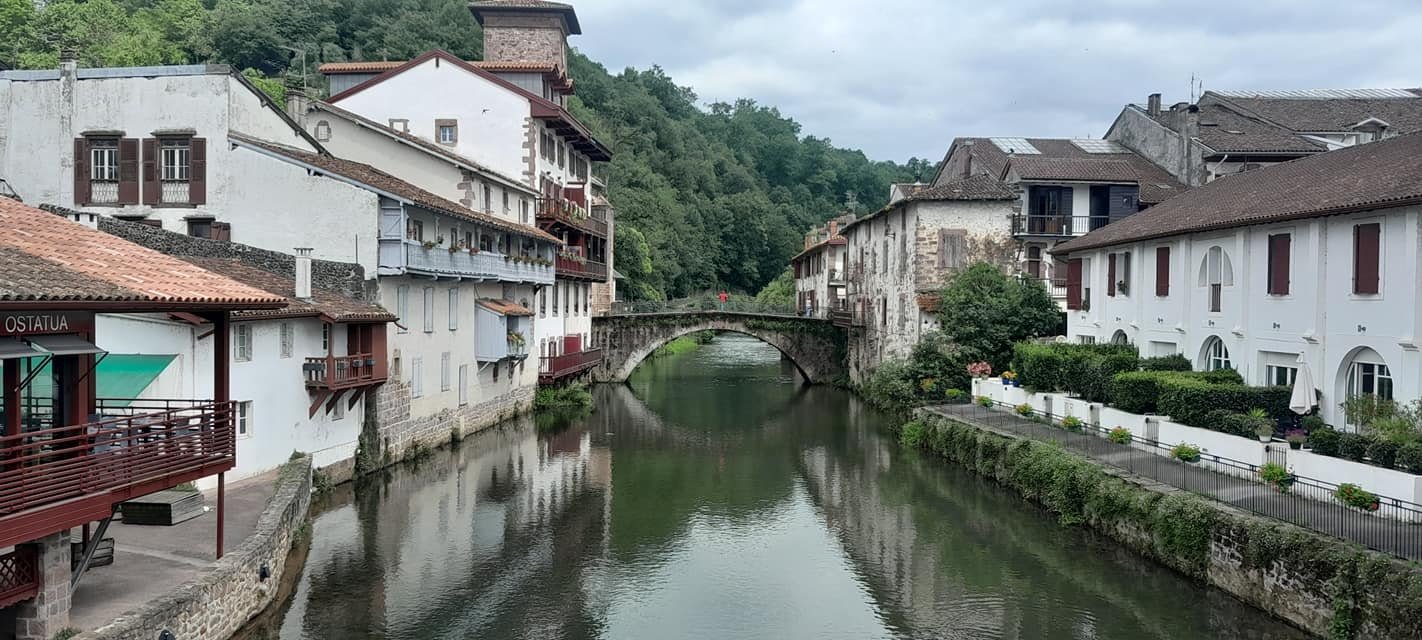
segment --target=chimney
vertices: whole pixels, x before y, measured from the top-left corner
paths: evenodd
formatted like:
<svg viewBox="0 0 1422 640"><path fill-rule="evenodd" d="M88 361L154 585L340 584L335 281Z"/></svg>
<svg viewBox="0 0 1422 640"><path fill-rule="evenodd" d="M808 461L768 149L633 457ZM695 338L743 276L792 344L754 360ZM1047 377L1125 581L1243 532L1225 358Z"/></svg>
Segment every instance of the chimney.
<svg viewBox="0 0 1422 640"><path fill-rule="evenodd" d="M67 210L64 216L75 222L92 229L98 229L98 214L74 210Z"/></svg>
<svg viewBox="0 0 1422 640"><path fill-rule="evenodd" d="M1158 117L1161 112L1161 93L1153 93L1148 96L1147 105L1147 113L1152 117Z"/></svg>
<svg viewBox="0 0 1422 640"><path fill-rule="evenodd" d="M838 223L832 220L828 222L829 237L832 238L838 235Z"/></svg>
<svg viewBox="0 0 1422 640"><path fill-rule="evenodd" d="M312 297L312 248L296 248L295 267L295 298L309 301Z"/></svg>
<svg viewBox="0 0 1422 640"><path fill-rule="evenodd" d="M312 100L300 88L289 88L286 95L287 109L287 113L291 118L304 127L307 114Z"/></svg>

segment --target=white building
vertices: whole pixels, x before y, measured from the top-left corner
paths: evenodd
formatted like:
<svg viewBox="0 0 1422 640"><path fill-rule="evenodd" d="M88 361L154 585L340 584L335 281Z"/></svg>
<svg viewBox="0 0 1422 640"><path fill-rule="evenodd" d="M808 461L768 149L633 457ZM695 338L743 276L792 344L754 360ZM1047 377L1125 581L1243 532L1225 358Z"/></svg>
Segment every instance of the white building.
<svg viewBox="0 0 1422 640"><path fill-rule="evenodd" d="M538 195L532 215L539 227L558 237L566 245L558 257L556 285L539 291L535 304L539 310L535 331L545 383L586 372L601 356L589 344L592 314L608 311L615 296L615 283L609 263L613 250L613 213L602 184L592 171L592 163L610 160L610 152L565 108L574 86L566 75L566 36L581 32L573 8L556 2L473 2L471 9L484 28L487 61L464 61L444 51L432 51L405 63L333 63L320 67L337 91L326 102L364 121L361 128L384 127L406 138L445 149L447 161L483 168L450 183L450 177L430 177L441 184L422 185L438 193L454 188L465 205L499 213L513 213L507 206L485 204L491 194L488 182L516 182ZM517 214L526 223L530 210L521 203ZM308 127L320 126L307 117Z"/></svg>
<svg viewBox="0 0 1422 640"><path fill-rule="evenodd" d="M1016 250L1010 239L1017 192L990 176L976 173L968 177L946 181L847 224L840 232L847 241L849 317L835 316L836 323L850 327L849 362L851 380L861 383L884 360L907 357L923 333L938 330L937 296L951 274L973 262L986 261L1009 267Z"/></svg>
<svg viewBox="0 0 1422 640"><path fill-rule="evenodd" d="M833 311L846 315L849 311L846 287L847 255L845 248L847 241L839 232L839 225L851 222L855 219L852 214L828 222L825 226L814 229L805 235L805 250L791 258L791 266L795 279L796 295L795 312L819 318L828 318Z"/></svg>
<svg viewBox="0 0 1422 640"><path fill-rule="evenodd" d="M1235 368L1252 385L1292 384L1300 367L1308 366L1321 397L1319 405L1326 420L1343 426L1340 403L1350 395L1371 394L1406 402L1422 397L1422 357L1417 336L1422 336L1422 309L1417 291L1422 267L1422 135L1413 134L1318 155L1213 182L1115 224L1058 246L1055 255L1069 260L1069 336L1076 341L1136 343L1144 356L1184 354L1200 369Z"/></svg>

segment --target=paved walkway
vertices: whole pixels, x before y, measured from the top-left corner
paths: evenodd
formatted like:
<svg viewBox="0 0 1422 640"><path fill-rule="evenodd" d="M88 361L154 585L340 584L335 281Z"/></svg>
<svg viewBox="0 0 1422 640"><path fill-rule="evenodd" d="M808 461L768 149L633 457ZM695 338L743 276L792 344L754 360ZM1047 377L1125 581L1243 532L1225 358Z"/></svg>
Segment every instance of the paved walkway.
<svg viewBox="0 0 1422 640"><path fill-rule="evenodd" d="M120 518L115 518L105 535L115 539L114 564L87 570L73 594L70 626L86 631L96 629L127 611L143 605L196 576L214 561L216 538L216 494L215 490L205 493L207 513L172 527L125 525ZM275 488L277 470L227 485L224 546L229 552L239 547L251 533ZM76 529L72 532L75 542L79 541L80 531Z"/></svg>
<svg viewBox="0 0 1422 640"><path fill-rule="evenodd" d="M1197 464L1188 464L1157 454L1139 442L1126 446L1118 445L1094 434L1076 433L1021 417L1005 409L988 409L972 404L932 407L930 411L981 427L1042 441L1058 443L1067 449L1137 475L1208 497L1254 513L1282 520L1406 559L1422 560L1422 524L1414 524L1366 513L1337 503L1326 488L1296 484L1290 493L1280 493L1267 485L1238 476L1246 469L1206 459Z"/></svg>

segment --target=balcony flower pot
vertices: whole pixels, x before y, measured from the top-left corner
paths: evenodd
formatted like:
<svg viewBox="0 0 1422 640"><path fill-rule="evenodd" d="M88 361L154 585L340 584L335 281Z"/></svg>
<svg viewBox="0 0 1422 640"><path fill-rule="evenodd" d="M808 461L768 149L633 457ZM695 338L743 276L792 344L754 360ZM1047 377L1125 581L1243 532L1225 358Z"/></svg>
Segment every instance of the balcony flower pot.
<svg viewBox="0 0 1422 640"><path fill-rule="evenodd" d="M435 248L437 245L437 243L433 241L423 241L422 245L424 249L429 250Z"/></svg>

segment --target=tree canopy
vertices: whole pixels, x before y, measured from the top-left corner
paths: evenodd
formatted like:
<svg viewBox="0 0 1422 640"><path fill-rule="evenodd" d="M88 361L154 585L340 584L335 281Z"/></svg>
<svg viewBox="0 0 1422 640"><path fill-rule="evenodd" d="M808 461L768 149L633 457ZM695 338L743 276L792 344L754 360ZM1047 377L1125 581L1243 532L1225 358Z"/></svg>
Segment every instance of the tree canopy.
<svg viewBox="0 0 1422 640"><path fill-rule="evenodd" d="M975 358L988 361L997 372L1009 367L1015 342L1041 336L1058 335L1064 322L1063 314L1041 282L1035 279L1007 277L998 267L987 263L976 263L952 278L942 292L938 311L943 332Z"/></svg>
<svg viewBox="0 0 1422 640"><path fill-rule="evenodd" d="M781 274L807 228L842 212L854 199L862 211L885 205L889 184L931 174L933 163L915 158L905 165L868 159L861 151L837 148L827 139L804 135L799 124L773 108L745 99L702 106L692 88L680 86L660 67L615 73L574 51L568 65L579 90L569 108L614 150L614 161L594 170L606 176L618 218L615 266L625 275L625 292L632 299L676 297L718 288L754 293ZM124 66L211 62L231 64L256 80L303 74L317 87L316 66L325 61L408 59L435 47L472 60L482 56L482 32L462 0L49 0L37 9L32 0L0 0L0 33L10 50L0 49L0 62L19 68L55 68L62 50L73 50L83 66ZM280 93L280 79L258 85L270 93Z"/></svg>

